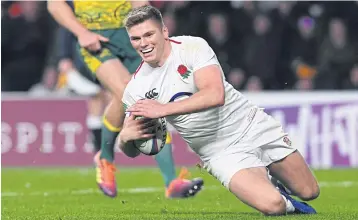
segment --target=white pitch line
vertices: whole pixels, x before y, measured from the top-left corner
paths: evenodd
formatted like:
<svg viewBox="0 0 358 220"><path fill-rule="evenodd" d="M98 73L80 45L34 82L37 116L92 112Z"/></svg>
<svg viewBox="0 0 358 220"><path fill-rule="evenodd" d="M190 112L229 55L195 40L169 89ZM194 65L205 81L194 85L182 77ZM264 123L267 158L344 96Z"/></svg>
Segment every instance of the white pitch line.
<svg viewBox="0 0 358 220"><path fill-rule="evenodd" d="M12 197L33 196L45 196L43 197L52 196L62 196L67 194L74 195L85 195L102 193L98 189L94 188L89 188L85 189L81 189L69 191L68 190L48 191L39 191L33 192L26 194L22 192L1 192L1 197ZM147 193L164 192L163 187L142 187L140 188L123 188L118 189L118 193L123 193L136 194ZM324 182L320 182L320 187L325 188L346 188L358 186L358 182L351 181L331 182L326 182L322 181ZM205 186L202 190L213 190L224 189L224 187L218 186Z"/></svg>
<svg viewBox="0 0 358 220"><path fill-rule="evenodd" d="M75 195L86 195L91 194L102 193L96 188L90 188L86 189L82 189L69 191L64 190L54 191L42 191L32 192L28 194L16 192L2 192L1 195L3 197L10 197L31 196L45 196L64 195L68 194ZM118 193L125 193L134 194L147 193L162 192L162 190L164 194L164 188L162 187L144 187L140 188L136 188L118 189ZM221 188L223 188L219 186L208 186L204 188L206 189L204 190L215 190Z"/></svg>
<svg viewBox="0 0 358 220"><path fill-rule="evenodd" d="M356 186L358 185L358 182L348 181L344 181L340 182L321 182L319 183L320 187L339 187L344 188Z"/></svg>

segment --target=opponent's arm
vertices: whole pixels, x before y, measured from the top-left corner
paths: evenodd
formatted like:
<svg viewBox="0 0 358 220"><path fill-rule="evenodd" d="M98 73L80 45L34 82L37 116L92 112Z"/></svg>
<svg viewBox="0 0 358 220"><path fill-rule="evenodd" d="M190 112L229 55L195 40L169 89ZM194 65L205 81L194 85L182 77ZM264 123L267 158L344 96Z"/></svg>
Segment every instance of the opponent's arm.
<svg viewBox="0 0 358 220"><path fill-rule="evenodd" d="M218 65L213 64L202 68L198 70L194 73L194 77L195 83L199 91L186 99L166 104L164 110L164 116L173 115L184 114L196 112L208 109L214 107L222 106L225 102L225 95L223 83L222 74L220 69Z"/></svg>
<svg viewBox="0 0 358 220"><path fill-rule="evenodd" d="M77 19L73 12L71 7L63 0L57 1L48 1L47 6L49 12L59 24L71 31L77 38L80 46L84 48L88 49L92 51L97 51L101 49L101 42L108 42L109 39L98 34L90 31L83 26Z"/></svg>
<svg viewBox="0 0 358 220"><path fill-rule="evenodd" d="M58 23L63 26L69 30L75 35L77 36L77 37L83 33L88 32L88 30L78 21L71 8L65 1L66 0L55 0L57 1L49 0L51 1L47 1L47 8L49 12Z"/></svg>

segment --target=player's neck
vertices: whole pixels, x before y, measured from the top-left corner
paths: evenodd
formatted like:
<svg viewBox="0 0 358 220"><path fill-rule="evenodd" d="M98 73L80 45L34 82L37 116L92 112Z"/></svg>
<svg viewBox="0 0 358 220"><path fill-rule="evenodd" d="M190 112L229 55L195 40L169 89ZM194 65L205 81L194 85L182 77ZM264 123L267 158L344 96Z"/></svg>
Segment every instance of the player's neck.
<svg viewBox="0 0 358 220"><path fill-rule="evenodd" d="M172 47L170 41L168 40L170 39L166 40L164 47L162 56L159 61L159 62L154 65L150 65L153 67L160 67L164 65L171 53Z"/></svg>

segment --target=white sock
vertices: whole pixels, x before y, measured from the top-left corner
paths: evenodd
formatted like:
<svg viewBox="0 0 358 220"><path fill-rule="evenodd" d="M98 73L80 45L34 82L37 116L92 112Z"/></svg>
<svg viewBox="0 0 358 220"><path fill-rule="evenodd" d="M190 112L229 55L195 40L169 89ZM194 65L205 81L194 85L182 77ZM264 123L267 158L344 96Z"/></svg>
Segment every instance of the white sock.
<svg viewBox="0 0 358 220"><path fill-rule="evenodd" d="M283 198L286 204L286 213L293 213L295 210L294 206L292 205L291 201L288 200L284 197L286 196L281 195Z"/></svg>
<svg viewBox="0 0 358 220"><path fill-rule="evenodd" d="M85 96L90 96L95 95L99 93L101 89L101 87L96 84L80 74L79 72L75 70L72 70L67 73L68 87L75 91L77 94Z"/></svg>
<svg viewBox="0 0 358 220"><path fill-rule="evenodd" d="M102 125L102 117L100 116L91 115L87 115L86 122L88 128L92 130L93 129L100 129Z"/></svg>

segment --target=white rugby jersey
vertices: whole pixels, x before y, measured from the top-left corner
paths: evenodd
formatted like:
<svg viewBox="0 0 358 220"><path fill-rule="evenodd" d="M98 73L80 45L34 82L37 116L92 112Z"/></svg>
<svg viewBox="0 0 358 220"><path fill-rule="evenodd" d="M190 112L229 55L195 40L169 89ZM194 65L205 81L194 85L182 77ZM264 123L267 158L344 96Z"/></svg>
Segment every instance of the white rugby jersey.
<svg viewBox="0 0 358 220"><path fill-rule="evenodd" d="M221 68L216 56L212 49L205 40L199 37L185 36L171 37L172 51L163 66L154 68L148 64L142 62L124 91L123 102L125 106L130 107L139 100L144 99L154 99L163 104L187 98L198 91L194 81L194 77L195 71L206 66L213 65L217 65ZM195 152L205 161L220 151L228 147L238 141L243 135L249 126L257 107L250 103L241 93L236 90L225 80L224 73L222 72L223 80L225 91L225 104L220 107L213 108L196 113L166 117L167 121L179 132L182 137Z"/></svg>

